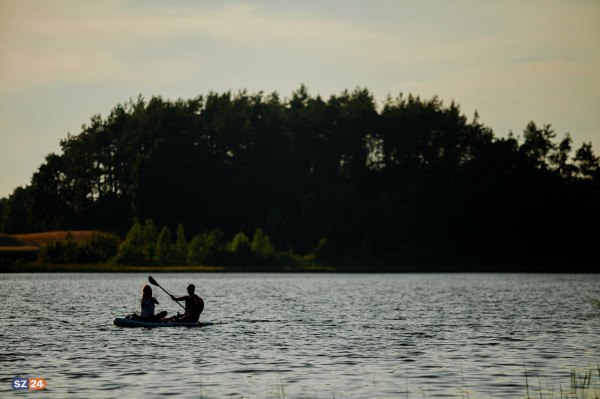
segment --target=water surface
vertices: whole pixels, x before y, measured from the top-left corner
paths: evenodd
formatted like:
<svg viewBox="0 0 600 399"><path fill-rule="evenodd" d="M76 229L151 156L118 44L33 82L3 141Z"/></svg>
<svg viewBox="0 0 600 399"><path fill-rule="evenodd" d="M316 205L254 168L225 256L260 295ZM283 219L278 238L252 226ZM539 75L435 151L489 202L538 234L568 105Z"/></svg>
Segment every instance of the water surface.
<svg viewBox="0 0 600 399"><path fill-rule="evenodd" d="M201 320L215 322L214 326L192 329L128 329L112 326L112 318L139 311L139 298L147 274L0 274L0 333L3 342L0 357L0 398L14 395L9 382L16 377L46 378L48 386L44 392L35 393L45 398L80 397L159 397L167 394L182 398L277 398L387 398L424 397L517 398L543 390L544 397L558 396L569 388L571 370L595 369L600 362L600 317L586 317L598 312L586 297L600 298L600 275L468 274L385 274L363 275L327 274L152 274L166 290L182 296L188 283L194 283L207 304ZM156 307L171 314L180 310L158 287L153 290L161 303ZM597 371L591 388L599 390Z"/></svg>

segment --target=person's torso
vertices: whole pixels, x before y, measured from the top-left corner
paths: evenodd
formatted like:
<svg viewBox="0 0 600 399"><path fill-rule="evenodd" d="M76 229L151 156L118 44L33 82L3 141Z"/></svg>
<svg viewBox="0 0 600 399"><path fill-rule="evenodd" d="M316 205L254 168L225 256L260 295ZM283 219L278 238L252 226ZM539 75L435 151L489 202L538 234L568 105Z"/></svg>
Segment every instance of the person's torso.
<svg viewBox="0 0 600 399"><path fill-rule="evenodd" d="M198 295L194 294L195 295L190 295L186 298L185 303L185 307L186 311L194 311L194 313L201 313L203 308L203 301Z"/></svg>
<svg viewBox="0 0 600 399"><path fill-rule="evenodd" d="M155 302L153 297L147 297L143 296L141 299L141 316L150 315L148 314L153 315L154 313Z"/></svg>

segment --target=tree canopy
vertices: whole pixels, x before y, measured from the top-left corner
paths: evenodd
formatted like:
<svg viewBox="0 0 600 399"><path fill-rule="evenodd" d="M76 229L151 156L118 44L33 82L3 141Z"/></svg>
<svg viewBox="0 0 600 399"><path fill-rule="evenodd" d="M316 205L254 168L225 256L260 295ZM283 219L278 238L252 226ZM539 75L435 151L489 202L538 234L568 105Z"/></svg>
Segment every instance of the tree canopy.
<svg viewBox="0 0 600 399"><path fill-rule="evenodd" d="M368 270L373 264L391 272L411 265L420 270L455 268L484 271L489 265L505 265L509 269L525 264L536 270L551 270L573 264L584 265L595 259L596 227L600 221L600 163L589 142L573 152L571 136L567 135L558 143L552 125L527 124L521 137L498 137L475 116L470 121L455 103L446 106L438 98L426 99L411 95L387 98L380 106L368 90L359 88L324 98L311 96L303 85L286 100L275 93L212 93L187 100L168 101L158 96L117 105L106 118L96 114L80 133L61 140L62 154L49 154L26 187L18 187L10 197L0 200L0 229L8 233L62 229L94 229L132 235L160 234L161 250L153 255L141 253L139 248L122 249L121 257L184 257L170 237L181 222L192 235L216 230L229 237L240 251L246 250L253 232L257 232L252 243L268 253L271 247L305 253L316 251L347 270ZM160 232L141 225L129 232L131 224L149 219L167 228ZM210 255L201 250L192 253L196 260ZM210 240L207 233L197 240Z"/></svg>

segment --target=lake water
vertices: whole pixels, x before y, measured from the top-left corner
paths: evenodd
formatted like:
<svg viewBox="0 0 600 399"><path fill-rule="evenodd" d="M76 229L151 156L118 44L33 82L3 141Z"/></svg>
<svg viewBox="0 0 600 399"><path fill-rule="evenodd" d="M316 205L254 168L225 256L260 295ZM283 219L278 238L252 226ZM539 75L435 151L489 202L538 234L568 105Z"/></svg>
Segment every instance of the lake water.
<svg viewBox="0 0 600 399"><path fill-rule="evenodd" d="M48 384L44 392L31 393L31 397L58 398L123 397L128 398L170 396L185 398L408 398L509 398L536 397L560 397L571 389L570 374L574 368L579 375L594 368L590 392L600 392L597 367L600 363L600 317L587 317L600 311L587 298L600 298L600 275L466 274L157 274L152 275L169 292L184 296L187 284L194 283L207 304L200 320L215 322L213 326L198 328L127 329L113 326L111 319L139 311L138 299L148 274L0 274L0 339L0 398L24 393L11 390L11 379L19 377L44 378ZM160 303L155 310L173 313L180 309L156 286L154 292Z"/></svg>

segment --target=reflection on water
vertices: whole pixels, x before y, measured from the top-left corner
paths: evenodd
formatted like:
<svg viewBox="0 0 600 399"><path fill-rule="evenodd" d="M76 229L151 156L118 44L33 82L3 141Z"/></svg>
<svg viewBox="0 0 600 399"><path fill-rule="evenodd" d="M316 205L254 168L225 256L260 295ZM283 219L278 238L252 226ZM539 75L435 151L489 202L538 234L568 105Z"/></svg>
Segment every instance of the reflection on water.
<svg viewBox="0 0 600 399"><path fill-rule="evenodd" d="M44 377L48 384L43 397L130 397L171 395L184 398L255 397L320 398L343 397L431 397L516 398L544 390L543 395L558 397L570 387L570 373L575 368L581 373L600 364L600 318L586 318L596 310L586 297L600 297L600 275L478 275L460 274L360 275L186 274L153 274L163 287L175 295L184 295L187 283L194 283L207 304L200 320L215 322L215 326L193 329L124 329L111 325L113 318L139 311L138 299L148 276L144 274L49 274L41 275L0 275L0 289L2 350L0 354L0 397L13 393L9 382L15 377ZM154 291L160 302L156 309L176 313L179 307L158 289ZM600 391L597 372L589 389Z"/></svg>

